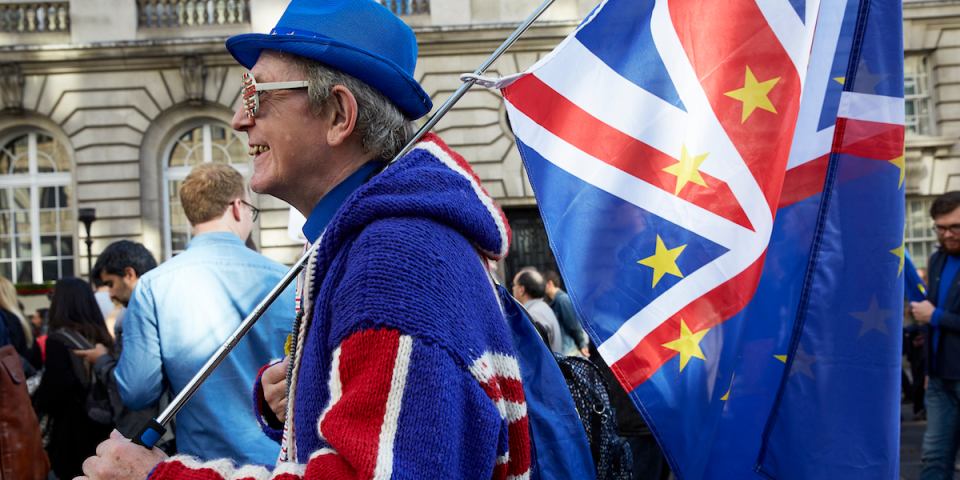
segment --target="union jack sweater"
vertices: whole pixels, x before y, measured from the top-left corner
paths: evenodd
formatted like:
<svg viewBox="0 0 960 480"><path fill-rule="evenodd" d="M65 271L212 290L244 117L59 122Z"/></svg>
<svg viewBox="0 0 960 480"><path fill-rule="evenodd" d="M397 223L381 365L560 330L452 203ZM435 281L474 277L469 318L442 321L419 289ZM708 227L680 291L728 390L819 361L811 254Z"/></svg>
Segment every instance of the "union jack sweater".
<svg viewBox="0 0 960 480"><path fill-rule="evenodd" d="M412 152L371 179L351 195L330 222L304 274L303 317L295 331L286 423L282 432L259 419L266 434L281 442L281 460L275 468L235 465L230 459L205 462L178 455L157 466L149 477L154 480L311 479L529 479L530 459L529 427L519 368L495 290L486 269L488 260L505 256L511 236L506 220L466 162L434 135L427 135Z"/></svg>

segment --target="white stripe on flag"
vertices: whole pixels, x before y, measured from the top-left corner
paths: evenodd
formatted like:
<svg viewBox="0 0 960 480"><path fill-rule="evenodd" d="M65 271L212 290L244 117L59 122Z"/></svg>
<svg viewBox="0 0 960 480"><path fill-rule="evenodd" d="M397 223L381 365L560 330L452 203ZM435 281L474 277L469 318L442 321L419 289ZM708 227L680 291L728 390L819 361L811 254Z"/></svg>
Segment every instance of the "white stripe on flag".
<svg viewBox="0 0 960 480"><path fill-rule="evenodd" d="M641 141L662 152L678 158L681 142L687 142L688 149L698 149L687 130L679 127L690 121L689 114L627 80L603 62L577 40L573 38L553 61L544 65L534 75L561 95L591 115L615 129Z"/></svg>
<svg viewBox="0 0 960 480"><path fill-rule="evenodd" d="M809 68L805 73L806 79L802 96L800 110L787 168L790 169L807 163L829 153L832 147L835 123L832 118L827 128L818 131L827 90L831 83L837 84L838 80L831 77L831 73L842 24L846 2L829 1L821 3L816 24L816 36L814 40Z"/></svg>
<svg viewBox="0 0 960 480"><path fill-rule="evenodd" d="M793 63L801 80L801 86L805 83L805 74L810 56L810 47L816 24L812 21L805 24L788 0L757 0L757 4L771 29L777 37ZM817 12L819 1L813 0L806 0L804 11L799 14L805 17L809 11Z"/></svg>
<svg viewBox="0 0 960 480"><path fill-rule="evenodd" d="M838 113L838 117L866 121L899 125L905 125L905 107L903 98L875 95L853 92L842 92Z"/></svg>

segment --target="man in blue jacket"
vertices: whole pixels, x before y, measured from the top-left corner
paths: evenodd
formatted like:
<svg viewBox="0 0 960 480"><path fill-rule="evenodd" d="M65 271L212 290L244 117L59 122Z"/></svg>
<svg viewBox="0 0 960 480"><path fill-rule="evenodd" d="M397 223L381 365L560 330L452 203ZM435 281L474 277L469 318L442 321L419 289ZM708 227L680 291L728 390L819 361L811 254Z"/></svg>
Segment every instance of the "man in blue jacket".
<svg viewBox="0 0 960 480"><path fill-rule="evenodd" d="M919 302L910 302L913 314L917 321L930 324L930 334L927 338L929 382L925 398L928 421L922 448L923 469L920 480L953 479L955 458L960 447L960 430L957 423L960 419L960 278L957 274L960 269L960 190L943 194L932 203L930 212L941 247L930 257L928 277L931 281L926 300Z"/></svg>
<svg viewBox="0 0 960 480"><path fill-rule="evenodd" d="M244 243L259 212L252 204L242 176L232 167L214 163L206 163L195 167L180 187L181 202L194 234L185 251L140 277L133 291L124 321L123 351L115 372L118 388L125 404L131 408L142 409L157 402L166 384L178 393L287 271L287 267L248 248ZM227 457L248 463L274 463L280 447L262 434L254 416L254 405L250 390L260 367L284 355L284 345L292 323L293 292L291 287L279 298L177 415L177 451L197 455L207 459Z"/></svg>

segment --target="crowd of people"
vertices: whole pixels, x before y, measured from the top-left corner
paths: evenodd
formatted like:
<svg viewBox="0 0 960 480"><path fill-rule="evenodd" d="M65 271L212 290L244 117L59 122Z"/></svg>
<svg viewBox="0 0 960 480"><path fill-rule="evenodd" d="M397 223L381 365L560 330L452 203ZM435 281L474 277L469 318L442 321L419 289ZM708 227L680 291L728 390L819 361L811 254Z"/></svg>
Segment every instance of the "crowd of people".
<svg viewBox="0 0 960 480"><path fill-rule="evenodd" d="M101 253L91 274L94 285L78 278L63 278L55 284L48 309L35 312L32 323L25 320L12 282L0 277L0 303L6 340L0 334L0 345L11 343L20 356L25 373L36 388L30 393L54 476L63 480L83 476L82 466L114 429L129 439L159 412L162 400L179 391L288 269L248 248L245 242L257 214L241 175L229 165L207 164L196 167L181 186L182 203L195 235L184 253L159 267L145 246L129 241L114 242ZM162 440L165 451L203 454L205 458L231 457L258 463L275 462L279 446L261 433L251 413L254 405L249 390L260 367L284 355L283 346L293 321L291 288L262 319L178 415L176 432ZM101 292L109 302L97 302Z"/></svg>

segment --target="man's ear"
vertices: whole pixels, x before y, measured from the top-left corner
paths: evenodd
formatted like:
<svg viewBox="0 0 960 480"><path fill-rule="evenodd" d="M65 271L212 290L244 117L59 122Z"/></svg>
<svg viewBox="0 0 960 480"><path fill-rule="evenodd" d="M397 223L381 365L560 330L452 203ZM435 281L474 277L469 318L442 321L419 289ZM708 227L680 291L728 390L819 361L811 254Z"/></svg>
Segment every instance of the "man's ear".
<svg viewBox="0 0 960 480"><path fill-rule="evenodd" d="M358 116L358 105L356 99L351 91L342 85L336 85L331 90L328 102L328 144L331 146L338 146L344 143L350 136L353 132Z"/></svg>
<svg viewBox="0 0 960 480"><path fill-rule="evenodd" d="M138 276L133 268L128 266L129 267L125 267L124 272L124 279L130 279L136 281L138 278Z"/></svg>
<svg viewBox="0 0 960 480"><path fill-rule="evenodd" d="M239 222L241 221L241 215L243 214L241 204L236 200L232 201L228 210L232 216L234 221Z"/></svg>

